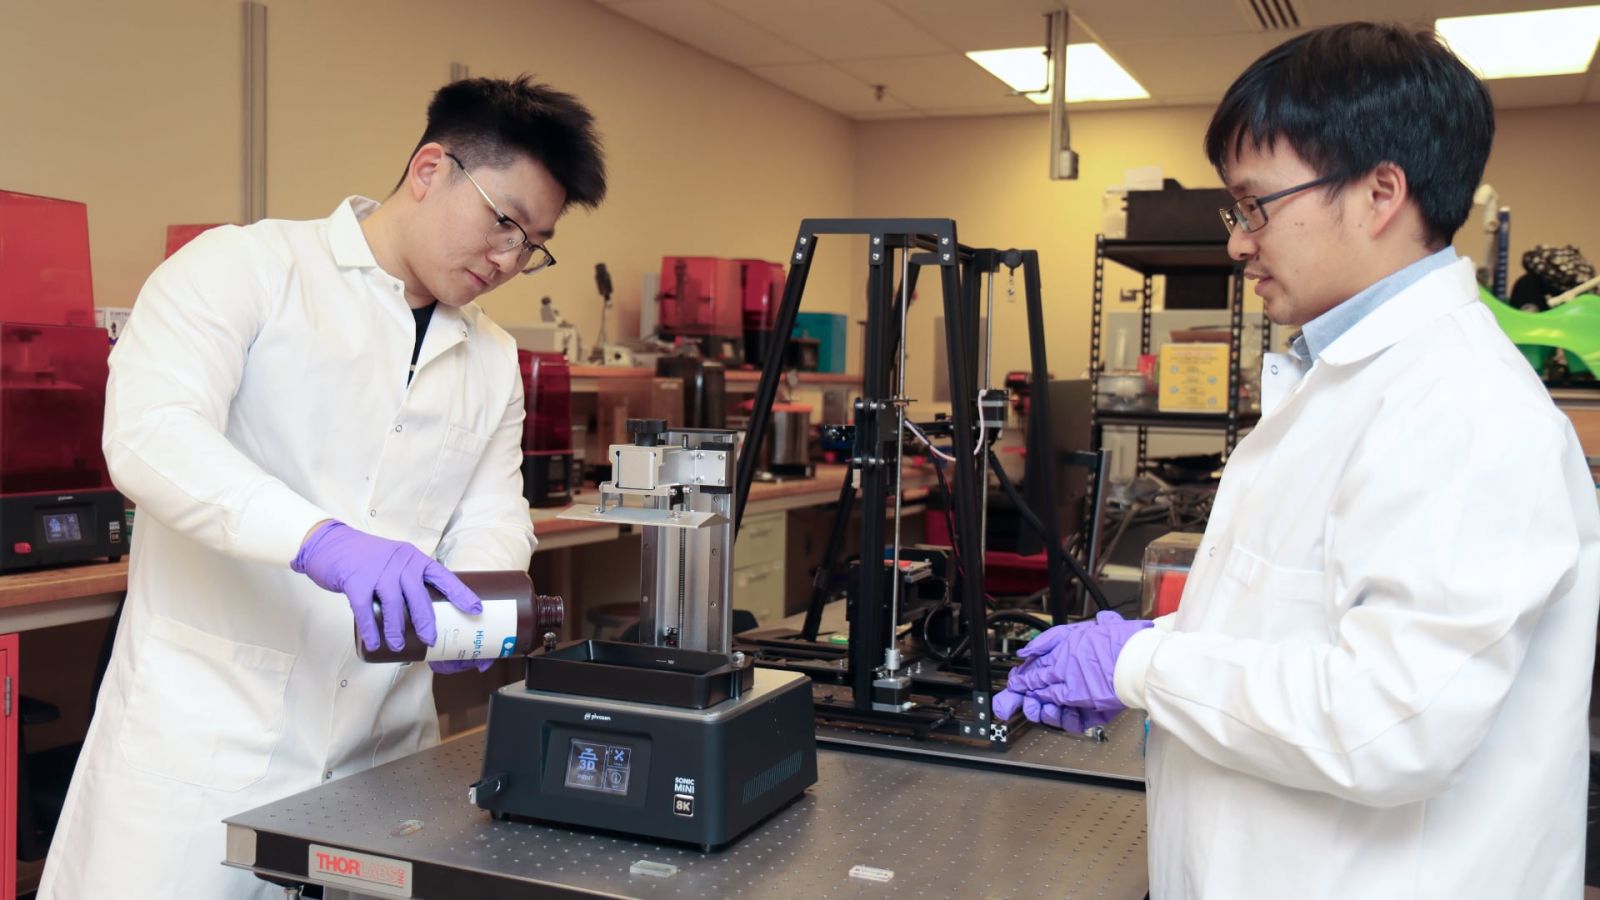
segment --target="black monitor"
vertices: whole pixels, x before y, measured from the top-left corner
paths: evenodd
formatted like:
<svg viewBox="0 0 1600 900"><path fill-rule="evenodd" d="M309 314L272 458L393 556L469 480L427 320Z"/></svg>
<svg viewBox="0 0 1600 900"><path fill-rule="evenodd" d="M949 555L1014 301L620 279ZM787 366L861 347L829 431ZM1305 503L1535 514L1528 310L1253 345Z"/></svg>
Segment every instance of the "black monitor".
<svg viewBox="0 0 1600 900"><path fill-rule="evenodd" d="M1047 392L1049 427L1044 455L1031 451L1027 453L1023 481L1018 487L1035 515L1042 521L1053 515L1062 540L1069 538L1083 521L1083 507L1089 486L1089 469L1072 463L1072 454L1091 449L1091 388L1087 378L1049 381ZM1019 516L1002 490L994 488L989 492L988 549L1025 555L1039 554L1045 548L1042 540ZM1039 477L1040 467L1049 464L1049 479ZM1029 428L1033 427L1035 404L1030 404Z"/></svg>

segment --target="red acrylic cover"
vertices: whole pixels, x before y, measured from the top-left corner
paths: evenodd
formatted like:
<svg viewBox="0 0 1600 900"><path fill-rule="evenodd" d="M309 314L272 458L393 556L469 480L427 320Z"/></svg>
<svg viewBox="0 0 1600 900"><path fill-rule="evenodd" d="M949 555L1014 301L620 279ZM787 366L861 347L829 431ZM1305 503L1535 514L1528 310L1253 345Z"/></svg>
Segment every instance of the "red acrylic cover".
<svg viewBox="0 0 1600 900"><path fill-rule="evenodd" d="M782 265L761 260L742 259L735 261L741 266L743 322L745 330L770 331L774 328L775 321L785 284L785 271Z"/></svg>
<svg viewBox="0 0 1600 900"><path fill-rule="evenodd" d="M0 494L85 491L112 488L100 446L108 369L109 340L105 329L0 323Z"/></svg>
<svg viewBox="0 0 1600 900"><path fill-rule="evenodd" d="M524 386L526 414L523 437L524 453L564 453L572 450L570 366L562 353L519 350L518 354Z"/></svg>
<svg viewBox="0 0 1600 900"><path fill-rule="evenodd" d="M83 203L0 190L0 321L50 325L93 326L94 306L90 260L87 209Z"/></svg>
<svg viewBox="0 0 1600 900"><path fill-rule="evenodd" d="M169 258L186 244L206 231L220 226L220 223L208 223L204 224L184 224L168 225L166 231L165 258Z"/></svg>
<svg viewBox="0 0 1600 900"><path fill-rule="evenodd" d="M741 337L743 332L743 315L739 265L735 261L709 257L664 257L660 273L658 326L661 333L676 335L711 335ZM680 290L679 277L680 265L682 270L682 284Z"/></svg>

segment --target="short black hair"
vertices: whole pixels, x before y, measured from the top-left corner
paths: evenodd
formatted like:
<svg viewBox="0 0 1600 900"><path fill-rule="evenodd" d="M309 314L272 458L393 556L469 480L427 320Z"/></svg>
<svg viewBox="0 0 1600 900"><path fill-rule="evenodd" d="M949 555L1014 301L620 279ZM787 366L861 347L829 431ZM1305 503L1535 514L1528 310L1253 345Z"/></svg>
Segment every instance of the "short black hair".
<svg viewBox="0 0 1600 900"><path fill-rule="evenodd" d="M1493 103L1483 83L1429 30L1416 31L1396 24L1353 22L1317 29L1283 43L1259 58L1232 84L1215 112L1205 136L1205 153L1218 171L1250 141L1254 148L1270 148L1281 138L1320 175L1337 177L1335 191L1387 161L1403 169L1432 243L1448 243L1467 218L1488 157L1494 134Z"/></svg>
<svg viewBox="0 0 1600 900"><path fill-rule="evenodd" d="M480 165L502 166L513 162L518 155L525 155L542 164L565 190L567 205L576 204L593 210L607 193L604 155L590 110L576 97L536 82L526 73L514 80L475 78L454 81L437 90L427 109L427 126L407 162L427 143L438 141L470 168Z"/></svg>

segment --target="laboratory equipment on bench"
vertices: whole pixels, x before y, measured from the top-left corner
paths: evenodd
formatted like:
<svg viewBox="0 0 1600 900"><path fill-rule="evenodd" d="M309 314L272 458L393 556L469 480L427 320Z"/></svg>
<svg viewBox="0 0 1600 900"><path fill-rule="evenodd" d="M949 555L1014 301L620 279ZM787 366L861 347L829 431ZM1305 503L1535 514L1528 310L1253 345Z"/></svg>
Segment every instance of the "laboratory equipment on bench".
<svg viewBox="0 0 1600 900"><path fill-rule="evenodd" d="M844 373L846 369L846 340L847 318L844 314L830 313L798 312L796 316L796 322L793 334L794 340L815 341L817 361L815 371L827 373Z"/></svg>
<svg viewBox="0 0 1600 900"><path fill-rule="evenodd" d="M782 264L752 259L735 259L740 271L744 337L744 362L754 366L762 366L766 354L773 341L773 325L775 313L782 297L786 273Z"/></svg>
<svg viewBox="0 0 1600 900"><path fill-rule="evenodd" d="M772 404L766 439L759 452L760 461L754 477L762 482L774 482L809 479L814 476L815 468L811 460L811 405L783 401ZM747 416L753 408L753 400L746 400L741 405L741 409Z"/></svg>
<svg viewBox="0 0 1600 900"><path fill-rule="evenodd" d="M572 429L570 366L562 353L519 350L518 355L524 390L525 410L522 445L523 449L522 472L525 498L531 507L564 506L571 502L575 474Z"/></svg>
<svg viewBox="0 0 1600 900"><path fill-rule="evenodd" d="M1066 551L1054 506L1033 509L1006 477L990 449L1005 425L1005 395L989 386L988 350L980 351L981 320L979 289L988 275L990 313L995 275L1003 268L1024 274L1031 363L1031 405L1026 446L1034 458L1055 463L1037 252L972 248L955 241L955 222L947 219L806 219L791 249L789 277L774 328L790 336L819 237L826 234L867 237L868 301L862 390L851 425L823 424L824 440L848 443L850 460L802 629L775 627L741 633L739 647L756 656L758 666L805 673L827 688L815 703L818 719L1004 749L1019 736L1026 720L995 721L990 701L1011 660L993 650L1019 629L1044 629L1067 620L1070 604L1069 568L1103 606L1104 598L1082 564ZM1019 611L988 611L983 593L984 487L993 473L1046 550L1047 618ZM934 267L943 294L951 394L950 414L928 422L916 422L907 415L905 344L907 313L921 266ZM946 555L914 555L901 539L903 458L909 453L928 454L943 482L948 469L952 546ZM740 460L735 513L737 522L757 472L780 384L782 356L768 356L751 408L745 452ZM848 571L848 635L823 636L820 619L853 517L861 524L858 563ZM1060 474L1053 463L1029 470L1031 495L1053 503Z"/></svg>
<svg viewBox="0 0 1600 900"><path fill-rule="evenodd" d="M102 559L119 560L125 551L123 498L112 486L100 446L108 371L109 338L105 329L95 327L85 204L0 190L0 571Z"/></svg>
<svg viewBox="0 0 1600 900"><path fill-rule="evenodd" d="M540 321L536 323L509 323L502 326L514 339L519 349L535 352L557 352L563 354L570 364L576 365L583 362L582 339L575 325L565 319L550 296L540 298Z"/></svg>
<svg viewBox="0 0 1600 900"><path fill-rule="evenodd" d="M601 484L599 505L572 507L562 517L634 526L641 531L640 642L574 641L529 658L525 681L499 689L490 700L482 776L469 791L472 801L498 818L519 817L698 845L705 850L727 843L804 792L817 778L811 683L805 675L754 668L744 654L731 651L732 501L739 433L727 430L670 428L660 419L628 421L633 443L610 446L612 480Z"/></svg>
<svg viewBox="0 0 1600 900"><path fill-rule="evenodd" d="M1202 540L1203 534L1186 532L1170 532L1150 542L1145 548L1141 569L1141 605L1139 617L1149 619L1169 614L1177 610L1190 571Z"/></svg>
<svg viewBox="0 0 1600 900"><path fill-rule="evenodd" d="M685 428L723 428L726 424L726 368L722 362L695 356L669 355L656 359L656 376L682 381L682 416L673 416L669 422L673 426Z"/></svg>
<svg viewBox="0 0 1600 900"><path fill-rule="evenodd" d="M662 340L672 343L682 340L697 345L702 356L736 365L744 361L744 316L739 264L732 260L710 257L669 257L663 258L659 284L657 333Z"/></svg>

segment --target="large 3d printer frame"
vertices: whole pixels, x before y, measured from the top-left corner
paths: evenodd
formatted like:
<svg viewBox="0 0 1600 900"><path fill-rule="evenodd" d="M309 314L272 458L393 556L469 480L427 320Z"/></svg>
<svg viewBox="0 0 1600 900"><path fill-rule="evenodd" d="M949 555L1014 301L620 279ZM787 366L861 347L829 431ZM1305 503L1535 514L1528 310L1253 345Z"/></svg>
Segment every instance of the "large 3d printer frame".
<svg viewBox="0 0 1600 900"><path fill-rule="evenodd" d="M784 346L791 332L821 235L867 237L868 300L862 394L854 406L853 425L830 427L830 433L851 438L851 454L827 549L802 631L763 629L739 638L761 665L806 672L816 681L849 686L850 699L816 698L818 717L909 730L920 736L950 736L1004 749L1021 722L992 722L991 697L999 672L987 653L989 614L985 606L981 538L988 471L995 468L1021 514L1039 531L1047 550L1048 608L1053 623L1067 622L1071 602L1068 569L1101 605L1105 599L1078 561L1064 550L1056 517L1047 510L1031 510L1008 482L989 448L1003 419L998 392L979 392L980 282L996 273L1003 266L1024 272L1032 386L1026 448L1037 462L1051 454L1048 378L1037 251L978 249L957 242L955 221L948 219L803 219L789 259L790 271L775 323L775 351L766 358L738 466L734 502L735 530L741 520L781 375ZM887 537L884 510L894 499L898 521L900 458L906 431L918 428L905 418L904 361L894 365L895 354L903 349L906 308L923 265L939 270L952 404L950 418L920 425L924 437L931 433L950 438L955 570L954 589L968 634L968 663L902 659L898 645L901 545L896 532L889 579L878 577L873 562L884 557ZM858 475L863 509L853 613L849 622L848 649L817 643L827 579L840 550L855 497ZM1104 453L1077 452L1069 461L1093 470L1087 558L1094 559L1097 515L1106 466ZM1041 464L1028 469L1035 497L1054 497L1053 466ZM892 370L900 372L899 389L890 384Z"/></svg>

